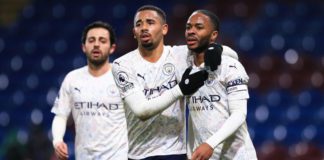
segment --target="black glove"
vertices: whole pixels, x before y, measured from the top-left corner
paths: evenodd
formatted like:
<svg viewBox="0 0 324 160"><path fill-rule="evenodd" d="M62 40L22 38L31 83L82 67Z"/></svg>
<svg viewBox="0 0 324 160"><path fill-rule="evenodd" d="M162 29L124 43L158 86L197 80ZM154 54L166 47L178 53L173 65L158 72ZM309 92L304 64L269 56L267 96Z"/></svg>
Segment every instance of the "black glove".
<svg viewBox="0 0 324 160"><path fill-rule="evenodd" d="M185 95L190 95L197 91L200 87L204 85L204 81L207 80L208 76L208 74L206 70L202 70L195 73L191 74L190 73L192 69L192 67L188 67L185 71L183 75L182 76L181 80L179 84L180 89L184 96Z"/></svg>
<svg viewBox="0 0 324 160"><path fill-rule="evenodd" d="M213 71L217 70L219 64L220 66L221 62L221 57L223 49L221 45L216 43L210 43L206 51L205 52L204 56L205 66L207 70Z"/></svg>

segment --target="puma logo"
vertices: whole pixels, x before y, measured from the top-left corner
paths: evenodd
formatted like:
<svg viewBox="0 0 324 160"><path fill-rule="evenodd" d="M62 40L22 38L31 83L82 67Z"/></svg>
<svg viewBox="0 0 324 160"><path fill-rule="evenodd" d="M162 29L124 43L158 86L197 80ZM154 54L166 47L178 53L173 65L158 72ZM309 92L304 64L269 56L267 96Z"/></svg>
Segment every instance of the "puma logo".
<svg viewBox="0 0 324 160"><path fill-rule="evenodd" d="M81 92L80 89L79 89L75 87L74 90L78 91L80 93Z"/></svg>
<svg viewBox="0 0 324 160"><path fill-rule="evenodd" d="M229 65L230 68L234 68L237 69L236 65L235 64L233 65Z"/></svg>
<svg viewBox="0 0 324 160"><path fill-rule="evenodd" d="M138 73L137 76L143 79L144 80L145 80L144 76L143 76Z"/></svg>
<svg viewBox="0 0 324 160"><path fill-rule="evenodd" d="M113 62L116 64L120 66L121 65L117 62Z"/></svg>

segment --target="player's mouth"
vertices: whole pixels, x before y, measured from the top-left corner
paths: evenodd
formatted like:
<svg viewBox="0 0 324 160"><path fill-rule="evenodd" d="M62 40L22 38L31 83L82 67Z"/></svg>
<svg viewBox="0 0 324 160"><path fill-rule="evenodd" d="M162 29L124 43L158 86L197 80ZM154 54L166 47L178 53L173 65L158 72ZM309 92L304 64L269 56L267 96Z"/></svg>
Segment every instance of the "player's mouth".
<svg viewBox="0 0 324 160"><path fill-rule="evenodd" d="M101 55L101 51L98 49L93 49L91 53L92 55L96 57Z"/></svg>
<svg viewBox="0 0 324 160"><path fill-rule="evenodd" d="M187 45L190 46L195 45L198 41L198 39L196 37L190 36L186 38Z"/></svg>
<svg viewBox="0 0 324 160"><path fill-rule="evenodd" d="M150 40L151 36L149 33L144 33L140 35L140 38L142 42L146 42Z"/></svg>

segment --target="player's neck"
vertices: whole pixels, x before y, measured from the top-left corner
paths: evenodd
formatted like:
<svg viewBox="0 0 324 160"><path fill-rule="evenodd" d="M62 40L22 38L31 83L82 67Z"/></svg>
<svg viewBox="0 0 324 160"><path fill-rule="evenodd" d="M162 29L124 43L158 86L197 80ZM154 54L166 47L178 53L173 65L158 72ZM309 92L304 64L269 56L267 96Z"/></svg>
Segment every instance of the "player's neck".
<svg viewBox="0 0 324 160"><path fill-rule="evenodd" d="M146 49L142 47L139 47L139 50L142 57L146 60L152 63L154 63L158 61L161 56L163 52L163 47L164 47L163 43L160 43L157 47L151 50Z"/></svg>
<svg viewBox="0 0 324 160"><path fill-rule="evenodd" d="M200 66L203 62L204 64L204 53L198 53L200 54L195 53L194 56L194 63L196 66Z"/></svg>
<svg viewBox="0 0 324 160"><path fill-rule="evenodd" d="M110 63L106 62L108 63L104 63L103 65L97 66L99 65L94 65L89 63L88 66L88 70L91 75L95 77L98 77L104 74L108 71L109 71L111 67Z"/></svg>

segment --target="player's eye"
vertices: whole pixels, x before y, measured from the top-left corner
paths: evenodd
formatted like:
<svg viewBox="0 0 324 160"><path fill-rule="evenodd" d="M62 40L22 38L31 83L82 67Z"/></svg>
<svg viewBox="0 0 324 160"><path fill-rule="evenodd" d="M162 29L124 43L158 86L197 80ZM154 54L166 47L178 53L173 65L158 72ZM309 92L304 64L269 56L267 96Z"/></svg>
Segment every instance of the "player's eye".
<svg viewBox="0 0 324 160"><path fill-rule="evenodd" d="M142 25L142 21L138 21L135 23L135 27L140 27Z"/></svg>
<svg viewBox="0 0 324 160"><path fill-rule="evenodd" d="M92 43L96 40L93 38L88 38L88 42L91 43Z"/></svg>
<svg viewBox="0 0 324 160"><path fill-rule="evenodd" d="M186 25L185 29L186 27L186 30L188 30L192 28L191 25Z"/></svg>
<svg viewBox="0 0 324 160"><path fill-rule="evenodd" d="M147 23L151 25L151 24L155 24L155 21L153 20L148 20Z"/></svg>
<svg viewBox="0 0 324 160"><path fill-rule="evenodd" d="M196 28L198 30L204 29L204 26L200 25L197 25Z"/></svg>

